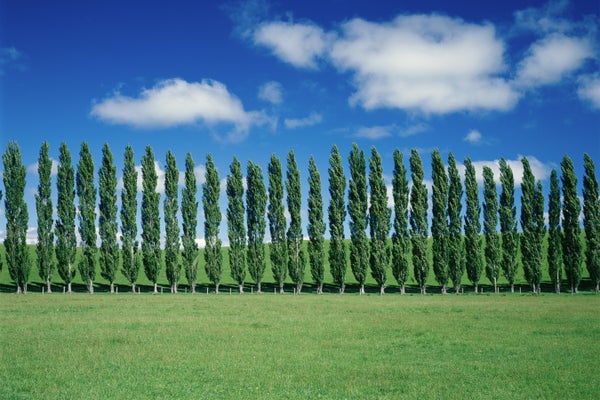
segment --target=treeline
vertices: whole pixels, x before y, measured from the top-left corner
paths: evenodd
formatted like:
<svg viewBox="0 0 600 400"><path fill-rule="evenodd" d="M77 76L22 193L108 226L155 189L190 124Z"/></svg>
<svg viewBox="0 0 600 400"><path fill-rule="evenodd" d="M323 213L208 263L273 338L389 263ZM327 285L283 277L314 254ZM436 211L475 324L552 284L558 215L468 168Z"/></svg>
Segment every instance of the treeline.
<svg viewBox="0 0 600 400"><path fill-rule="evenodd" d="M484 272L497 293L501 274L507 279L512 292L519 267L534 292L539 292L544 265L558 294L564 282L572 293L577 293L584 263L597 292L600 281L600 199L593 159L584 154L583 201L583 223L585 230L585 254L580 232L581 204L572 160L566 155L561 162L561 175L552 170L547 208L540 180L536 180L527 158L522 158L521 209L517 220L514 177L509 163L500 159L500 194L491 168L483 167L483 198L481 202L474 165L469 158L464 160L465 178L462 182L453 153L449 154L446 165L437 149L431 154L432 176L431 210L420 154L413 148L408 159L412 185L400 150L393 153L392 208L389 204L381 157L372 146L367 168L366 154L354 143L348 158L349 178L345 175L342 157L334 144L329 160L328 177L330 199L327 210L330 241L327 253L324 236L327 228L323 204L321 176L311 156L308 167L308 245L303 247L300 173L293 150L287 154L285 174L279 158L273 154L267 167L267 189L262 167L250 161L246 165L245 185L241 162L234 156L226 179L228 252L231 276L242 293L247 272L259 291L267 263L265 246L269 246L270 263L275 283L282 291L287 276L293 281L297 294L301 292L307 264L318 293L322 293L327 259L334 285L344 292L348 250L351 270L363 294L368 271L384 293L390 271L404 294L410 267L422 293L426 293L427 278L431 268L427 245L431 236L434 276L445 294L449 288L459 292L465 270L476 292ZM131 146L125 148L120 211L117 207L117 178L113 155L107 143L103 146L101 164L97 172L88 145L82 142L76 169L66 143L60 145L57 178L57 219L53 219L51 176L52 163L47 142L42 143L38 163L39 184L35 196L38 228L37 269L49 293L55 268L69 292L77 269L89 292L93 292L98 262L101 276L109 282L112 293L119 268L134 292L141 268L156 290L163 259L172 293L176 293L182 270L193 293L201 264L196 236L198 221L198 191L192 154L185 154L185 183L179 194L179 170L171 150L166 155L163 209L165 241L161 246L160 199L154 152L148 145L141 159L142 199L140 209L141 239L138 243L138 175ZM24 197L26 171L17 142L9 142L3 156L6 229L5 247L7 267L18 293L26 292L32 263L26 245L28 212ZM220 176L209 153L201 193L204 216L204 269L218 293L223 271L220 230L222 214L219 204ZM345 241L344 222L349 217L350 241ZM271 240L265 244L267 221ZM77 245L82 255L75 266ZM547 239L547 255L542 253ZM98 173L98 188L93 174ZM290 225L285 217L286 204ZM81 239L77 244L76 228ZM428 211L432 213L429 227Z"/></svg>

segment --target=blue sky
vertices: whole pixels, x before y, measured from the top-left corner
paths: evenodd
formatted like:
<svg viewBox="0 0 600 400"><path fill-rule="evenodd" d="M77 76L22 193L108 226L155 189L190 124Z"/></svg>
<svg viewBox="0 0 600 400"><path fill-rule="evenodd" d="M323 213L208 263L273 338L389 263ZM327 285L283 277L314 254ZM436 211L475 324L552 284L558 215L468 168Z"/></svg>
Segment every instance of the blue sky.
<svg viewBox="0 0 600 400"><path fill-rule="evenodd" d="M430 180L430 152L438 147L445 159L450 151L460 161L469 156L478 168L495 165L500 157L512 160L517 184L520 180L520 156L528 156L535 174L546 186L551 169L558 168L564 154L572 156L581 181L584 151L600 163L600 49L598 37L600 9L599 1L527 1L481 2L414 1L396 2L323 0L317 2L273 1L198 2L194 1L32 1L0 0L0 143L17 140L28 168L26 196L30 214L31 238L35 236L36 221L33 195L37 185L36 163L41 142L49 141L52 158L57 159L60 142L66 141L76 164L81 141L88 141L98 166L104 141L111 145L120 178L125 145L132 144L139 164L145 145L151 144L161 169L168 149L174 152L182 171L186 151L192 151L200 177L207 152L212 154L223 179L234 155L244 164L250 159L265 168L272 152L284 161L288 150L294 149L305 186L309 156L315 156L327 192L327 166L331 145L337 144L345 160L354 141L367 153L374 144L382 155L386 177L391 177L393 149L403 150L407 164L410 148L419 149ZM5 225L4 215L0 215L0 231Z"/></svg>

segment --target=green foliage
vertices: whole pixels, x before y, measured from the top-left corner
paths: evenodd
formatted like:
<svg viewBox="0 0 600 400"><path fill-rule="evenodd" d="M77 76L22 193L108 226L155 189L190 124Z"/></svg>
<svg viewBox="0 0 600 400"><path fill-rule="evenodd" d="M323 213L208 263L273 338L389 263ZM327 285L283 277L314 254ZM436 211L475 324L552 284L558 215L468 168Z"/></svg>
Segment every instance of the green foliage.
<svg viewBox="0 0 600 400"><path fill-rule="evenodd" d="M500 237L497 230L498 220L498 199L495 180L493 172L491 168L483 166L484 190L484 198L483 211L484 215L485 255L485 270L487 278L493 283L495 293L497 291L497 285L501 268Z"/></svg>
<svg viewBox="0 0 600 400"><path fill-rule="evenodd" d="M599 186L596 178L594 162L588 154L584 154L584 165L585 173L583 183L583 205L584 225L586 236L586 265L591 280L594 285L597 292L600 290L600 207Z"/></svg>
<svg viewBox="0 0 600 400"><path fill-rule="evenodd" d="M394 232L392 238L392 272L400 287L401 294L405 293L405 285L408 279L409 269L410 237L408 227L409 220L408 213L409 192L406 168L403 163L402 153L397 148L394 152L394 166L392 186L394 202Z"/></svg>
<svg viewBox="0 0 600 400"><path fill-rule="evenodd" d="M160 194L156 191L158 177L157 176L154 154L152 148L148 145L142 158L142 172L143 184L141 214L142 226L142 249L144 269L146 276L154 285L154 292L157 293L157 281L161 266L160 230L159 207Z"/></svg>
<svg viewBox="0 0 600 400"><path fill-rule="evenodd" d="M334 145L332 148L329 163L329 184L330 202L328 210L330 237L329 262L334 284L339 287L340 293L343 293L345 288L346 260L346 245L344 241L344 229L343 225L346 214L344 199L346 184L341 158L338 148Z"/></svg>
<svg viewBox="0 0 600 400"><path fill-rule="evenodd" d="M519 244L518 239L516 213L516 208L514 204L514 179L512 169L502 157L499 162L502 190L500 198L500 208L499 213L500 219L502 251L502 259L501 263L503 272L511 287L511 292L514 291L514 284L517 271L517 253Z"/></svg>
<svg viewBox="0 0 600 400"><path fill-rule="evenodd" d="M282 292L287 273L287 261L286 240L285 236L286 228L286 223L283 204L283 194L282 171L280 160L273 153L268 166L269 192L268 216L271 241L269 247L272 272L276 283Z"/></svg>
<svg viewBox="0 0 600 400"><path fill-rule="evenodd" d="M536 187L535 179L528 161L524 156L522 162L524 170L521 187L522 191L521 204L521 225L523 232L521 242L521 248L523 268L526 280L531 284L534 292L539 292L539 286L541 282L543 257L542 246L545 234L544 217L544 204L541 183L539 180Z"/></svg>
<svg viewBox="0 0 600 400"><path fill-rule="evenodd" d="M247 220L248 242L248 250L247 254L248 268L250 275L257 285L258 292L260 293L263 276L266 265L265 260L264 238L266 226L265 215L266 209L267 197L263 174L262 170L260 166L249 161L247 165L247 185L246 206Z"/></svg>
<svg viewBox="0 0 600 400"><path fill-rule="evenodd" d="M427 255L427 238L428 234L427 217L427 190L423 182L424 176L422 162L417 149L412 149L410 159L411 176L413 184L410 196L411 211L410 216L411 233L412 255L412 260L415 278L421 290L422 295L426 293L427 278L429 270L429 261Z"/></svg>
<svg viewBox="0 0 600 400"><path fill-rule="evenodd" d="M325 260L324 235L326 228L323 218L323 204L321 190L321 182L320 175L313 157L309 159L309 177L308 220L309 220L307 229L309 238L308 249L311 271L312 280L317 286L317 293L322 295L322 287L324 280L324 264Z"/></svg>
<svg viewBox="0 0 600 400"><path fill-rule="evenodd" d="M103 152L102 165L99 171L99 195L100 199L99 208L99 232L101 241L100 252L100 258L101 276L108 281L111 287L111 292L113 292L113 284L116 278L119 264L119 251L117 241L117 211L116 202L117 198L116 191L117 182L116 173L116 168L114 164L113 156L108 145L105 142L102 152Z"/></svg>
<svg viewBox="0 0 600 400"><path fill-rule="evenodd" d="M78 265L81 277L86 284L90 293L93 293L93 282L95 278L96 266L97 238L95 221L96 217L95 206L96 208L96 189L94 183L94 164L92 156L87 143L83 142L80 149L80 159L77 167L76 182L76 187L79 204L78 212L79 218L79 231L81 239L82 256Z"/></svg>
<svg viewBox="0 0 600 400"><path fill-rule="evenodd" d="M56 222L55 232L56 236L56 246L57 268L60 276L67 286L67 291L71 293L71 284L75 276L76 272L74 267L76 252L75 217L75 207L74 200L75 196L74 181L74 169L72 165L71 156L66 143L62 142L60 146L59 164L57 174L57 214L58 218Z"/></svg>
<svg viewBox="0 0 600 400"><path fill-rule="evenodd" d="M219 235L219 228L222 216L219 206L220 186L220 179L212 158L212 154L208 154L206 165L206 178L203 187L203 203L205 219L204 228L206 244L205 253L205 270L209 279L215 285L215 289L218 294L222 273L222 263L221 242Z"/></svg>
<svg viewBox="0 0 600 400"><path fill-rule="evenodd" d="M290 149L287 159L286 185L287 197L287 205L291 220L287 233L287 243L288 265L289 275L296 286L296 293L300 293L304 279L304 274L306 263L306 255L302 245L303 240L301 220L301 190L300 175L293 151Z"/></svg>
<svg viewBox="0 0 600 400"><path fill-rule="evenodd" d="M39 275L42 280L47 283L47 291L51 293L51 282L55 267L54 258L54 246L53 219L53 209L51 195L51 177L52 161L49 157L49 146L47 142L43 142L40 151L38 161L38 171L39 181L37 193L35 196L36 202L38 243L36 247L37 253L37 263Z"/></svg>
<svg viewBox="0 0 600 400"><path fill-rule="evenodd" d="M449 178L448 199L448 232L449 236L448 243L448 266L449 276L452 281L455 292L459 292L465 267L464 260L464 251L462 229L462 219L461 215L462 205L461 201L463 193L462 185L459 173L456 164L456 160L451 152L448 158L448 174Z"/></svg>
<svg viewBox="0 0 600 400"><path fill-rule="evenodd" d="M229 253L230 272L232 277L238 285L240 293L243 292L243 285L246 274L246 231L244 221L244 207L243 198L244 192L242 171L240 162L235 156L230 166L230 174L227 178L227 186L226 190L228 199L227 217L228 225Z"/></svg>
<svg viewBox="0 0 600 400"><path fill-rule="evenodd" d="M171 287L171 293L177 293L181 269L181 264L179 258L180 248L179 234L180 234L177 217L178 207L178 186L179 172L176 165L176 159L171 151L167 151L166 158L165 181L165 197L163 207L164 211L165 233L165 247L164 251L165 257L165 264L167 279Z"/></svg>
<svg viewBox="0 0 600 400"><path fill-rule="evenodd" d="M350 249L350 265L354 276L360 286L360 293L364 294L364 285L367 275L367 271L369 264L369 247L366 233L368 218L367 212L368 208L367 191L366 166L364 151L360 150L355 142L349 157L350 173L351 177L348 183L349 187L348 200L348 213L350 217L350 224L349 222L351 240Z"/></svg>
<svg viewBox="0 0 600 400"><path fill-rule="evenodd" d="M369 178L370 196L369 223L371 240L370 241L370 260L371 274L380 287L380 294L384 293L387 272L390 262L390 248L388 247L387 240L391 226L390 227L391 210L387 205L388 201L387 196L387 190L383 176L382 162L379 154L374 146L371 149L371 156L369 160Z"/></svg>
<svg viewBox="0 0 600 400"><path fill-rule="evenodd" d="M432 177L433 181L432 194L432 223L431 228L433 260L433 269L437 281L442 287L442 293L446 293L446 286L449 278L448 263L448 242L449 234L447 210L448 194L448 177L439 150L435 149L432 154Z"/></svg>
<svg viewBox="0 0 600 400"><path fill-rule="evenodd" d="M481 209L478 197L478 187L474 167L469 157L465 161L465 180L466 202L465 227L464 225L465 235L465 255L467 274L474 286L475 293L477 291L478 285L483 267L481 255L481 225L480 221Z"/></svg>
<svg viewBox="0 0 600 400"><path fill-rule="evenodd" d="M195 292L198 270L196 260L198 253L198 246L196 242L197 221L198 203L196 199L197 191L196 177L194 169L195 165L191 153L186 153L185 168L185 185L182 191L181 211L182 215L182 228L183 232L181 237L183 248L183 262L186 278L193 294Z"/></svg>
<svg viewBox="0 0 600 400"><path fill-rule="evenodd" d="M132 287L132 291L135 292L135 288L138 277L140 266L138 262L139 257L135 257L138 252L137 233L137 185L138 173L135 168L134 157L134 151L129 144L126 148L124 156L123 179L123 188L121 192L121 230L122 252L122 272Z"/></svg>
<svg viewBox="0 0 600 400"><path fill-rule="evenodd" d="M548 214L548 239L547 254L548 270L550 278L555 287L556 293L560 293L560 284L562 280L562 268L563 270L562 255L561 231L560 222L561 213L559 180L556 170L552 170L550 178L550 188Z"/></svg>
<svg viewBox="0 0 600 400"><path fill-rule="evenodd" d="M15 141L9 141L2 157L4 166L3 179L5 190L5 202L6 236L4 242L8 270L11 278L17 286L17 293L27 293L27 284L31 267L26 241L26 237L28 225L28 214L27 205L24 200L26 168L23 164L19 147Z"/></svg>
<svg viewBox="0 0 600 400"><path fill-rule="evenodd" d="M568 156L565 155L561 163L562 177L563 201L562 216L563 214L563 235L562 242L563 260L568 283L573 293L577 293L582 271L582 255L581 253L582 247L580 235L579 218L581 207L579 198L577 195L577 180L572 161Z"/></svg>

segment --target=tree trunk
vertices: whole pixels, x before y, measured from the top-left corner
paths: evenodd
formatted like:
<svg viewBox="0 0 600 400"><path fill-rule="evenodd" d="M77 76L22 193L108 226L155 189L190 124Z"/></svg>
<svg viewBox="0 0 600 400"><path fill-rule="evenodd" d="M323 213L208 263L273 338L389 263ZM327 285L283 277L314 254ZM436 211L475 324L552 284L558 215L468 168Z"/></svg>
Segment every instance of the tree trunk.
<svg viewBox="0 0 600 400"><path fill-rule="evenodd" d="M555 290L556 294L560 294L560 284L557 282L555 285Z"/></svg>
<svg viewBox="0 0 600 400"><path fill-rule="evenodd" d="M15 293L20 294L22 293L22 292L20 284L17 284L17 292Z"/></svg>
<svg viewBox="0 0 600 400"><path fill-rule="evenodd" d="M281 282L279 285L279 292L280 294L284 294L284 282Z"/></svg>
<svg viewBox="0 0 600 400"><path fill-rule="evenodd" d="M382 283L382 285L380 285L380 295L384 295L385 293L385 287Z"/></svg>
<svg viewBox="0 0 600 400"><path fill-rule="evenodd" d="M364 283L361 283L359 293L361 295L365 294Z"/></svg>
<svg viewBox="0 0 600 400"><path fill-rule="evenodd" d="M459 294L460 292L460 285L456 285L454 288L455 290L455 294Z"/></svg>
<svg viewBox="0 0 600 400"><path fill-rule="evenodd" d="M441 293L443 294L447 294L447 291L446 286L447 285L443 284L441 289Z"/></svg>
<svg viewBox="0 0 600 400"><path fill-rule="evenodd" d="M113 294L115 293L114 284L112 281L110 284L110 293Z"/></svg>
<svg viewBox="0 0 600 400"><path fill-rule="evenodd" d="M323 292L322 288L323 284L321 283L319 283L317 287L317 294L322 294Z"/></svg>
<svg viewBox="0 0 600 400"><path fill-rule="evenodd" d="M155 281L154 284L153 294L158 294L157 285L157 284Z"/></svg>
<svg viewBox="0 0 600 400"><path fill-rule="evenodd" d="M240 294L244 293L243 284L243 283L239 284L238 285L238 289Z"/></svg>
<svg viewBox="0 0 600 400"><path fill-rule="evenodd" d="M478 283L476 282L474 282L474 293L478 293Z"/></svg>
<svg viewBox="0 0 600 400"><path fill-rule="evenodd" d="M261 283L263 282L257 282L257 293L261 293Z"/></svg>
<svg viewBox="0 0 600 400"><path fill-rule="evenodd" d="M345 284L341 283L343 284L340 287L339 292L340 294L344 294L345 288Z"/></svg>
<svg viewBox="0 0 600 400"><path fill-rule="evenodd" d="M301 283L303 282L298 282L296 286L296 294L300 295L299 294L301 293L303 284Z"/></svg>
<svg viewBox="0 0 600 400"><path fill-rule="evenodd" d="M88 281L88 291L91 295L92 294L94 293L93 282L90 278Z"/></svg>
<svg viewBox="0 0 600 400"><path fill-rule="evenodd" d="M216 283L215 286L215 293L218 294L219 294L219 288L220 284L218 283Z"/></svg>
<svg viewBox="0 0 600 400"><path fill-rule="evenodd" d="M598 293L600 292L600 283L596 282L598 283L596 283L595 292Z"/></svg>
<svg viewBox="0 0 600 400"><path fill-rule="evenodd" d="M498 293L497 280L495 277L493 281L494 289L494 293Z"/></svg>
<svg viewBox="0 0 600 400"><path fill-rule="evenodd" d="M421 287L421 294L424 295L426 294L426 286L424 283Z"/></svg>
<svg viewBox="0 0 600 400"><path fill-rule="evenodd" d="M47 282L47 293L52 293L51 286L51 282L49 278L48 277L46 284Z"/></svg>
<svg viewBox="0 0 600 400"><path fill-rule="evenodd" d="M70 281L67 285L67 293L72 293L72 284Z"/></svg>
<svg viewBox="0 0 600 400"><path fill-rule="evenodd" d="M400 287L400 291L401 295L404 295L405 293L405 284L403 283Z"/></svg>
<svg viewBox="0 0 600 400"><path fill-rule="evenodd" d="M514 293L514 283L511 283L511 293Z"/></svg>
<svg viewBox="0 0 600 400"><path fill-rule="evenodd" d="M136 292L136 283L135 282L131 283L131 285L132 293L135 294Z"/></svg>
<svg viewBox="0 0 600 400"><path fill-rule="evenodd" d="M196 282L192 282L191 285L191 293L194 294L196 293Z"/></svg>

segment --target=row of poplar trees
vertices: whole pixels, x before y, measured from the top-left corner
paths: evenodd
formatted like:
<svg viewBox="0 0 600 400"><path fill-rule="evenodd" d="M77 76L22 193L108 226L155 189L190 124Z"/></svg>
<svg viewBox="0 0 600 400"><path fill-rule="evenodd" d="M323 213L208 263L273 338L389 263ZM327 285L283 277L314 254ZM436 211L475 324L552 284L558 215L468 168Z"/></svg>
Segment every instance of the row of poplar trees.
<svg viewBox="0 0 600 400"><path fill-rule="evenodd" d="M395 150L392 187L393 209L389 207L381 157L372 146L368 169L364 152L354 143L348 159L350 176L347 182L339 149L333 145L329 161L329 251L326 255L324 215L320 175L312 156L309 161L308 234L308 263L317 292L322 294L327 256L334 285L344 292L348 245L344 232L344 223L348 214L350 233L349 254L351 270L363 293L368 270L384 294L389 267L403 294L409 277L410 264L421 292L425 293L429 270L428 243L431 237L434 275L444 294L450 286L458 293L465 270L477 293L483 270L497 292L501 272L513 290L519 263L532 290L539 293L544 264L558 293L564 269L569 290L577 292L584 262L597 292L600 279L600 203L594 162L584 154L583 214L587 250L583 255L579 219L581 209L573 163L567 155L561 162L561 183L556 170L551 171L547 228L541 181L536 181L527 158L522 159L520 228L518 232L512 167L503 159L499 160L501 192L499 196L492 168L483 167L483 203L480 198L474 165L468 157L464 162L466 176L462 182L453 153L449 154L446 167L438 150L432 152L431 236L428 232L428 196L420 153L412 149L409 162L412 186L409 182L401 151ZM125 148L119 231L117 219L117 179L113 156L107 143L102 150L102 162L98 172L98 192L94 182L94 163L87 142L81 144L76 172L66 143L61 144L57 176L57 217L54 221L51 194L51 162L48 142L41 145L38 163L39 184L35 198L38 223L37 262L38 272L50 293L55 266L69 293L77 269L89 292L93 292L97 261L103 278L109 282L112 293L119 267L135 292L140 268L156 288L163 261L172 292L177 292L182 269L193 293L196 285L200 260L196 239L198 203L194 160L189 152L185 160L185 181L179 202L179 172L172 151L166 153L163 211L166 242L161 246L158 181L155 157L149 145L142 156L141 244L137 242L138 178L132 146ZM282 292L288 274L300 294L307 262L303 241L301 214L301 180L294 153L288 152L285 180L280 159L273 154L268 165L268 192L260 165L248 161L245 188L240 161L234 157L226 182L230 274L243 293L247 270L260 293L266 263L264 242L267 220L270 234L269 253L274 281ZM17 142L9 142L3 157L4 169L6 232L5 246L7 266L19 292L26 292L31 262L26 245L28 214L24 196L26 171ZM219 204L220 178L210 153L206 160L202 197L205 241L204 262L206 274L218 293L222 275L223 260L219 230L222 216ZM76 216L78 216L81 255L76 265ZM284 205L284 185L290 222L288 227ZM543 240L547 240L547 262L544 263ZM95 212L97 191L99 195L98 217ZM99 230L99 248L97 244L96 218ZM182 232L177 217L180 211ZM463 204L463 188L467 198Z"/></svg>

